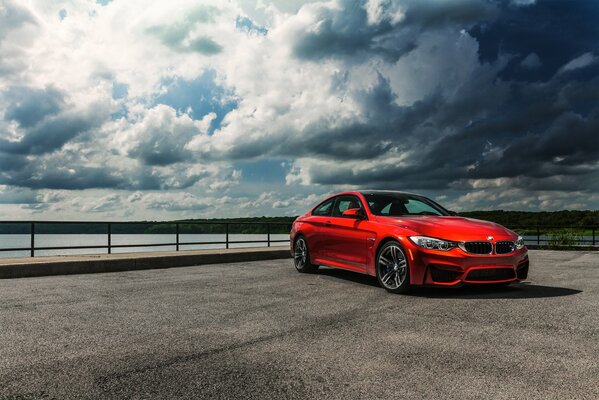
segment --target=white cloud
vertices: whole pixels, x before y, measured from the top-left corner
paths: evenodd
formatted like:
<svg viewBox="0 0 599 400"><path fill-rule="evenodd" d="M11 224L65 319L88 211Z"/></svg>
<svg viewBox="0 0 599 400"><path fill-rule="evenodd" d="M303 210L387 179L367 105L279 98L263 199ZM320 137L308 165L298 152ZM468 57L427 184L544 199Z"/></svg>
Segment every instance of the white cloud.
<svg viewBox="0 0 599 400"><path fill-rule="evenodd" d="M370 0L355 8L350 2L233 1L229 2L172 0L168 2L114 1L104 6L91 1L75 0L17 2L5 0L0 4L0 138L6 146L0 149L0 180L10 191L21 186L35 195L13 194L4 197L48 204L44 212L84 217L86 212L113 216L134 217L192 215L213 215L210 205L233 204L234 214L301 213L326 192L349 187L426 184L444 189L471 181L469 188L489 190L526 181L513 178L513 171L485 175L485 166L502 163L515 141L541 137L541 132L528 132L515 121L504 122L512 140L503 132L488 133L502 124L483 126L510 98L510 84L497 77L511 59L502 53L495 62L481 62L478 42L467 28L496 14L499 5L480 0L437 2ZM262 171L278 180L259 184L243 174L243 164L259 160L283 165L279 171ZM208 74L216 91L191 90L177 94L180 104L166 101L174 82L195 82ZM586 169L585 149L573 148L568 155L545 144L555 169L577 157ZM597 61L589 51L563 65L562 72L584 68ZM259 35L235 27L239 15L264 28ZM66 127L68 122L80 122L78 131L48 133L45 122ZM533 71L542 65L537 53L529 53L520 65ZM45 107L35 121L23 105L28 98ZM549 84L534 87L532 98L548 98ZM483 198L461 198L463 204L482 204ZM568 91L560 92L560 104L569 104ZM532 5L533 1L518 0L513 5ZM452 141L464 140L458 145L446 145ZM564 184L556 178L545 182ZM434 161L423 155L434 154Z"/></svg>
<svg viewBox="0 0 599 400"><path fill-rule="evenodd" d="M112 140L115 150L119 151L122 155L140 159L148 165L168 165L173 163L186 161L191 155L186 150L187 144L197 136L206 136L209 128L216 115L215 113L208 113L200 120L193 120L189 115L184 113L179 115L175 109L165 105L158 105L150 109L144 109L132 123L124 119L120 119L114 126Z"/></svg>
<svg viewBox="0 0 599 400"><path fill-rule="evenodd" d="M567 72L572 71L578 69L584 68L596 62L598 58L592 52L587 52L573 59L560 68L560 72Z"/></svg>
<svg viewBox="0 0 599 400"><path fill-rule="evenodd" d="M541 61L539 57L535 52L529 54L521 61L520 65L525 68L528 69L532 70L540 67L541 65Z"/></svg>
<svg viewBox="0 0 599 400"><path fill-rule="evenodd" d="M535 4L536 4L536 0L512 0L509 2L513 5L518 6L531 6Z"/></svg>

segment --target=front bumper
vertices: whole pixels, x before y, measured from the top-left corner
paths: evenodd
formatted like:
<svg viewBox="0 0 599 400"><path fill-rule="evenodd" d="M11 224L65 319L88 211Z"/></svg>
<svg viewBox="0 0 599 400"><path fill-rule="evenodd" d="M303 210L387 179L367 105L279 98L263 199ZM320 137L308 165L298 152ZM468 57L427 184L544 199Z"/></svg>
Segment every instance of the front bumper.
<svg viewBox="0 0 599 400"><path fill-rule="evenodd" d="M490 284L505 283L527 279L529 266L529 262L526 247L508 254L502 254L480 255L467 253L458 248L447 251L426 250L415 246L411 246L407 250L411 263L411 283L417 285L448 286L457 286L463 284Z"/></svg>

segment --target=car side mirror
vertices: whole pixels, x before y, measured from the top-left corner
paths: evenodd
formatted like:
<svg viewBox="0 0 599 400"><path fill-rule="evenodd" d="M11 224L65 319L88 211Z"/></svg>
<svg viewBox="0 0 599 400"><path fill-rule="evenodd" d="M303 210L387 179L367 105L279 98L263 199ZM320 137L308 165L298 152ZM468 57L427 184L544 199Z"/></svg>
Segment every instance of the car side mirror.
<svg viewBox="0 0 599 400"><path fill-rule="evenodd" d="M459 214L458 212L454 211L449 211L449 214L452 216L458 216Z"/></svg>
<svg viewBox="0 0 599 400"><path fill-rule="evenodd" d="M352 218L361 219L365 218L365 215L363 210L359 208L352 208L346 210L342 212L342 216Z"/></svg>

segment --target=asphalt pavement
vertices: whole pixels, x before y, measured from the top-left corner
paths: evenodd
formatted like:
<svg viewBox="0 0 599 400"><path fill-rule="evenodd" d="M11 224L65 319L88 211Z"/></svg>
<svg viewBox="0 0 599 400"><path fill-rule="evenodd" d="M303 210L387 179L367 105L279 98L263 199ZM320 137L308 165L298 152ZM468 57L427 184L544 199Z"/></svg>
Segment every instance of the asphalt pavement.
<svg viewBox="0 0 599 400"><path fill-rule="evenodd" d="M599 252L531 251L531 270L528 283L501 288L422 289L410 295L392 295L379 288L374 278L334 269L321 269L317 274L298 274L289 259L86 275L56 276L0 280L0 399L165 399L240 398L263 399L303 398L320 399L599 399Z"/></svg>

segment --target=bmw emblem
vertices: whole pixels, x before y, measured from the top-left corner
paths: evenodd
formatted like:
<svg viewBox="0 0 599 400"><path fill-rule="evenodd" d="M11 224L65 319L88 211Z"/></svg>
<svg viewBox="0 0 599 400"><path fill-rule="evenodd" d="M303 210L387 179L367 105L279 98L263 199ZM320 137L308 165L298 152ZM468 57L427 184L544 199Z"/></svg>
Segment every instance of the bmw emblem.
<svg viewBox="0 0 599 400"><path fill-rule="evenodd" d="M492 236L487 236L487 240L490 241L491 241L495 238Z"/></svg>

